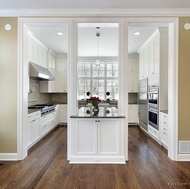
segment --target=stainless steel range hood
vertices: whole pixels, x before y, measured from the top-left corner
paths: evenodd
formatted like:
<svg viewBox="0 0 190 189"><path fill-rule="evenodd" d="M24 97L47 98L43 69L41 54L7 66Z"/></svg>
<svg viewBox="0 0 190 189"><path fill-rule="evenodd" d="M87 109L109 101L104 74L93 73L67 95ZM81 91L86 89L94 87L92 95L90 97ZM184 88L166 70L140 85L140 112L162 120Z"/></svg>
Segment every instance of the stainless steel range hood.
<svg viewBox="0 0 190 189"><path fill-rule="evenodd" d="M32 62L29 62L29 76L33 78L35 78L41 80L51 80L49 81L55 80L55 77L50 73L48 69L38 65Z"/></svg>

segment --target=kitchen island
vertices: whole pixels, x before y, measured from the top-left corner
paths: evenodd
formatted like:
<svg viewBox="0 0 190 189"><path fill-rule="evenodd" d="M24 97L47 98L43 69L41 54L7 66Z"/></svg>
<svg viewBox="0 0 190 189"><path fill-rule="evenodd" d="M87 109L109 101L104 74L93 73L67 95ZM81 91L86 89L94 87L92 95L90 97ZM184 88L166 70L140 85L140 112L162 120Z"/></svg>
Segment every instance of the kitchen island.
<svg viewBox="0 0 190 189"><path fill-rule="evenodd" d="M128 146L127 137L128 128L125 125L125 116L119 115L117 113L101 112L97 116L93 116L92 113L88 114L84 110L84 112L77 115L70 116L71 120L70 131L70 163L77 163L110 164L124 164L127 159L127 144Z"/></svg>

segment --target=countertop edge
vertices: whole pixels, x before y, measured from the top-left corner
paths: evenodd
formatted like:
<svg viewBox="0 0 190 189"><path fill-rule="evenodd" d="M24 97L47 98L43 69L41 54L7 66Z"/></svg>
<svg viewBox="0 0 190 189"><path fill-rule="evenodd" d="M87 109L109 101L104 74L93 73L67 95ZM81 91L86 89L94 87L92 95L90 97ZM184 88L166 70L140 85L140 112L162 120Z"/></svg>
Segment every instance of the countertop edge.
<svg viewBox="0 0 190 189"><path fill-rule="evenodd" d="M124 118L126 117L121 115L115 116L83 116L77 115L73 115L69 117L72 118Z"/></svg>

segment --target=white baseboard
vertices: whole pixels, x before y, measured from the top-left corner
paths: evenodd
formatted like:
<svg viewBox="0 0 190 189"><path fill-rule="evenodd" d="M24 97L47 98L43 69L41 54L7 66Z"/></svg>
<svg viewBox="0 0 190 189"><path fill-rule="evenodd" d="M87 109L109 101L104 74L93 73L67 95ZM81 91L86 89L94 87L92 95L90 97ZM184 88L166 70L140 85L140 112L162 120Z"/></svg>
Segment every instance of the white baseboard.
<svg viewBox="0 0 190 189"><path fill-rule="evenodd" d="M190 154L178 154L177 162L178 161L190 161Z"/></svg>
<svg viewBox="0 0 190 189"><path fill-rule="evenodd" d="M125 157L123 156L114 156L116 157L112 156L71 156L70 159L69 163L72 164L123 164L127 163L125 161Z"/></svg>
<svg viewBox="0 0 190 189"><path fill-rule="evenodd" d="M18 154L16 153L0 153L0 161L17 161L18 159Z"/></svg>

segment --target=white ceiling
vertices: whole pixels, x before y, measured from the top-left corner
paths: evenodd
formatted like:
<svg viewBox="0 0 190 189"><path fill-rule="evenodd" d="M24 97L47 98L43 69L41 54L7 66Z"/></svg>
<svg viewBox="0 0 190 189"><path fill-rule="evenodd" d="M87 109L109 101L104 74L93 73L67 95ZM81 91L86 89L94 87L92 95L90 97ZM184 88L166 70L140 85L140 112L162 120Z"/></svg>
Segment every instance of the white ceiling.
<svg viewBox="0 0 190 189"><path fill-rule="evenodd" d="M78 28L78 56L109 56L111 57L118 56L118 49L119 39L118 28L118 24L114 23L110 24L106 23L91 23L87 24L80 24ZM67 24L63 23L35 23L27 25L29 29L33 34L33 35L49 48L51 48L57 55L64 54L68 54L68 28ZM169 25L165 23L130 23L128 29L128 54L135 54L138 50L145 42L156 30L159 27L166 27ZM64 32L62 36L57 35L58 31ZM138 31L141 35L136 36L133 34ZM100 33L100 37L97 38L96 33ZM98 25L101 29L95 29Z"/></svg>
<svg viewBox="0 0 190 189"><path fill-rule="evenodd" d="M28 27L31 33L39 40L45 45L49 48L53 50L57 55L63 54L67 54L68 52L68 28L67 24L63 23L34 23L32 24L28 24ZM57 32L61 32L64 34L62 35L57 35Z"/></svg>
<svg viewBox="0 0 190 189"><path fill-rule="evenodd" d="M190 1L188 0L98 0L94 1L90 0L1 0L0 7L0 9L53 9L127 9L131 8L134 9L138 8L142 9L143 8L147 8L151 9L153 8L157 9L162 8L178 8L176 9L183 8L190 8Z"/></svg>

